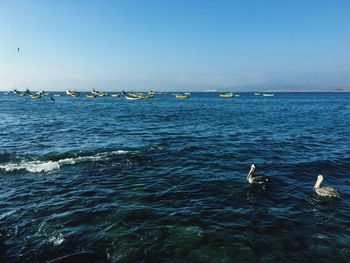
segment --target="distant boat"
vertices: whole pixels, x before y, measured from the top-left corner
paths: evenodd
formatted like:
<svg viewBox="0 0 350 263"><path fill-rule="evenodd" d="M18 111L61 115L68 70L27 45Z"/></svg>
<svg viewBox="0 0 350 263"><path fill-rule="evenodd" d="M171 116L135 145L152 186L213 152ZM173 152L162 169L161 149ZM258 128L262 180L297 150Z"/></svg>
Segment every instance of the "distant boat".
<svg viewBox="0 0 350 263"><path fill-rule="evenodd" d="M36 95L30 94L30 97L33 99L40 99L42 97L39 93L39 95Z"/></svg>
<svg viewBox="0 0 350 263"><path fill-rule="evenodd" d="M86 98L87 98L91 99L96 97L98 95L92 94L86 94Z"/></svg>
<svg viewBox="0 0 350 263"><path fill-rule="evenodd" d="M154 95L151 95L147 93L139 92L131 92L126 96L137 98L141 97L139 98L144 99L150 99L154 98Z"/></svg>
<svg viewBox="0 0 350 263"><path fill-rule="evenodd" d="M253 94L256 96L262 96L262 94L257 92Z"/></svg>
<svg viewBox="0 0 350 263"><path fill-rule="evenodd" d="M154 98L154 95L152 94L145 93L147 94L143 94L141 95L142 99L150 99Z"/></svg>
<svg viewBox="0 0 350 263"><path fill-rule="evenodd" d="M231 98L236 97L234 96L236 95L231 92L227 93L220 93L219 96L221 98Z"/></svg>
<svg viewBox="0 0 350 263"><path fill-rule="evenodd" d="M125 95L125 98L128 100L139 100L143 99L142 96L136 96L128 94L129 95Z"/></svg>
<svg viewBox="0 0 350 263"><path fill-rule="evenodd" d="M261 95L267 97L271 97L275 96L275 94L269 93L264 93Z"/></svg>
<svg viewBox="0 0 350 263"><path fill-rule="evenodd" d="M115 94L111 94L112 97L120 97L122 95L117 93Z"/></svg>
<svg viewBox="0 0 350 263"><path fill-rule="evenodd" d="M60 97L62 95L58 94L53 94L54 97Z"/></svg>
<svg viewBox="0 0 350 263"><path fill-rule="evenodd" d="M69 90L68 88L66 91L66 94L74 97L77 97L81 94L78 92Z"/></svg>
<svg viewBox="0 0 350 263"><path fill-rule="evenodd" d="M96 95L98 96L100 93L100 92L95 90L94 88L91 92L91 94Z"/></svg>
<svg viewBox="0 0 350 263"><path fill-rule="evenodd" d="M187 94L183 93L178 93L174 95L176 96L175 97L179 99L186 99L190 97L188 93Z"/></svg>

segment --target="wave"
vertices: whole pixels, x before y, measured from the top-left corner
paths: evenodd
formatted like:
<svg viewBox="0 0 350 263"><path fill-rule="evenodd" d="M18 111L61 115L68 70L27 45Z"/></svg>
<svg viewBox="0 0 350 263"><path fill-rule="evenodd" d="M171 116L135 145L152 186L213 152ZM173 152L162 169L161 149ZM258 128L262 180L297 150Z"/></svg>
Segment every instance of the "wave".
<svg viewBox="0 0 350 263"><path fill-rule="evenodd" d="M0 165L0 170L5 170L6 172L10 172L22 170L25 170L32 173L42 173L49 172L55 170L59 170L62 165L73 165L78 163L89 162L105 161L109 160L112 156L116 155L125 154L129 153L129 151L123 150L118 150L116 151L104 152L93 155L81 156L66 158L55 160L51 160L39 161L41 160L33 161L28 161L24 160L18 163L9 163Z"/></svg>
<svg viewBox="0 0 350 263"><path fill-rule="evenodd" d="M59 163L57 162L50 161L46 162L38 161L33 161L31 162L23 162L18 164L14 163L4 164L6 165L0 165L0 169L7 171L5 172L10 172L20 170L26 170L29 172L35 173L46 172L59 169L60 167Z"/></svg>

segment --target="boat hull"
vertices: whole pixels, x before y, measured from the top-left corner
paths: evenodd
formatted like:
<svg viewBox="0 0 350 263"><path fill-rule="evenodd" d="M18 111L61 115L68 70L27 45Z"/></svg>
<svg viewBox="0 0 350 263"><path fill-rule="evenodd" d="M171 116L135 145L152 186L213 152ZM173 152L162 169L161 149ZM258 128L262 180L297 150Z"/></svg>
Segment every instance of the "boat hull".
<svg viewBox="0 0 350 263"><path fill-rule="evenodd" d="M128 100L140 100L143 98L141 97L134 97L126 96L124 97Z"/></svg>

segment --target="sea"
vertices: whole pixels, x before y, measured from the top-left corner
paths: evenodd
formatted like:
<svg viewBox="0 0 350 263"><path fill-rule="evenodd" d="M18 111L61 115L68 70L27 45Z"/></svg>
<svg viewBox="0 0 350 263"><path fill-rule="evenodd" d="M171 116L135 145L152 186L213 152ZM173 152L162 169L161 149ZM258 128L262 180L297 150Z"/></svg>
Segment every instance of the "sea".
<svg viewBox="0 0 350 263"><path fill-rule="evenodd" d="M251 93L240 93L240 97L222 99L215 93L191 93L190 99L176 99L172 93L158 94L152 99L132 101L109 96L89 99L83 94L79 97L71 97L61 92L60 97L32 99L28 96L0 93L0 262L217 262L350 262L350 92L328 93L275 93L274 97L255 96ZM341 194L341 199L318 197L313 190L318 174L324 175L323 185L335 187ZM252 164L256 165L256 175L269 176L269 183L257 186L247 184L247 174Z"/></svg>

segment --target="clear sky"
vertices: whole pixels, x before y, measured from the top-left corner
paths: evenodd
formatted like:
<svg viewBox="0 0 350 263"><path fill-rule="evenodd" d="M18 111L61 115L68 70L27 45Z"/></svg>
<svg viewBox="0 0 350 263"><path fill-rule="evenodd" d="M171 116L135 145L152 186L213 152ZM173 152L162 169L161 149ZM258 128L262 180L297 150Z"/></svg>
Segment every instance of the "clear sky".
<svg viewBox="0 0 350 263"><path fill-rule="evenodd" d="M350 87L350 1L322 0L146 0L105 1L51 0L0 0L0 90L8 90L16 87L23 89L63 90L69 88L84 90L95 88L106 90L116 89L197 90L215 89L219 87L240 87L247 90L260 85L265 87L319 89L338 87Z"/></svg>

